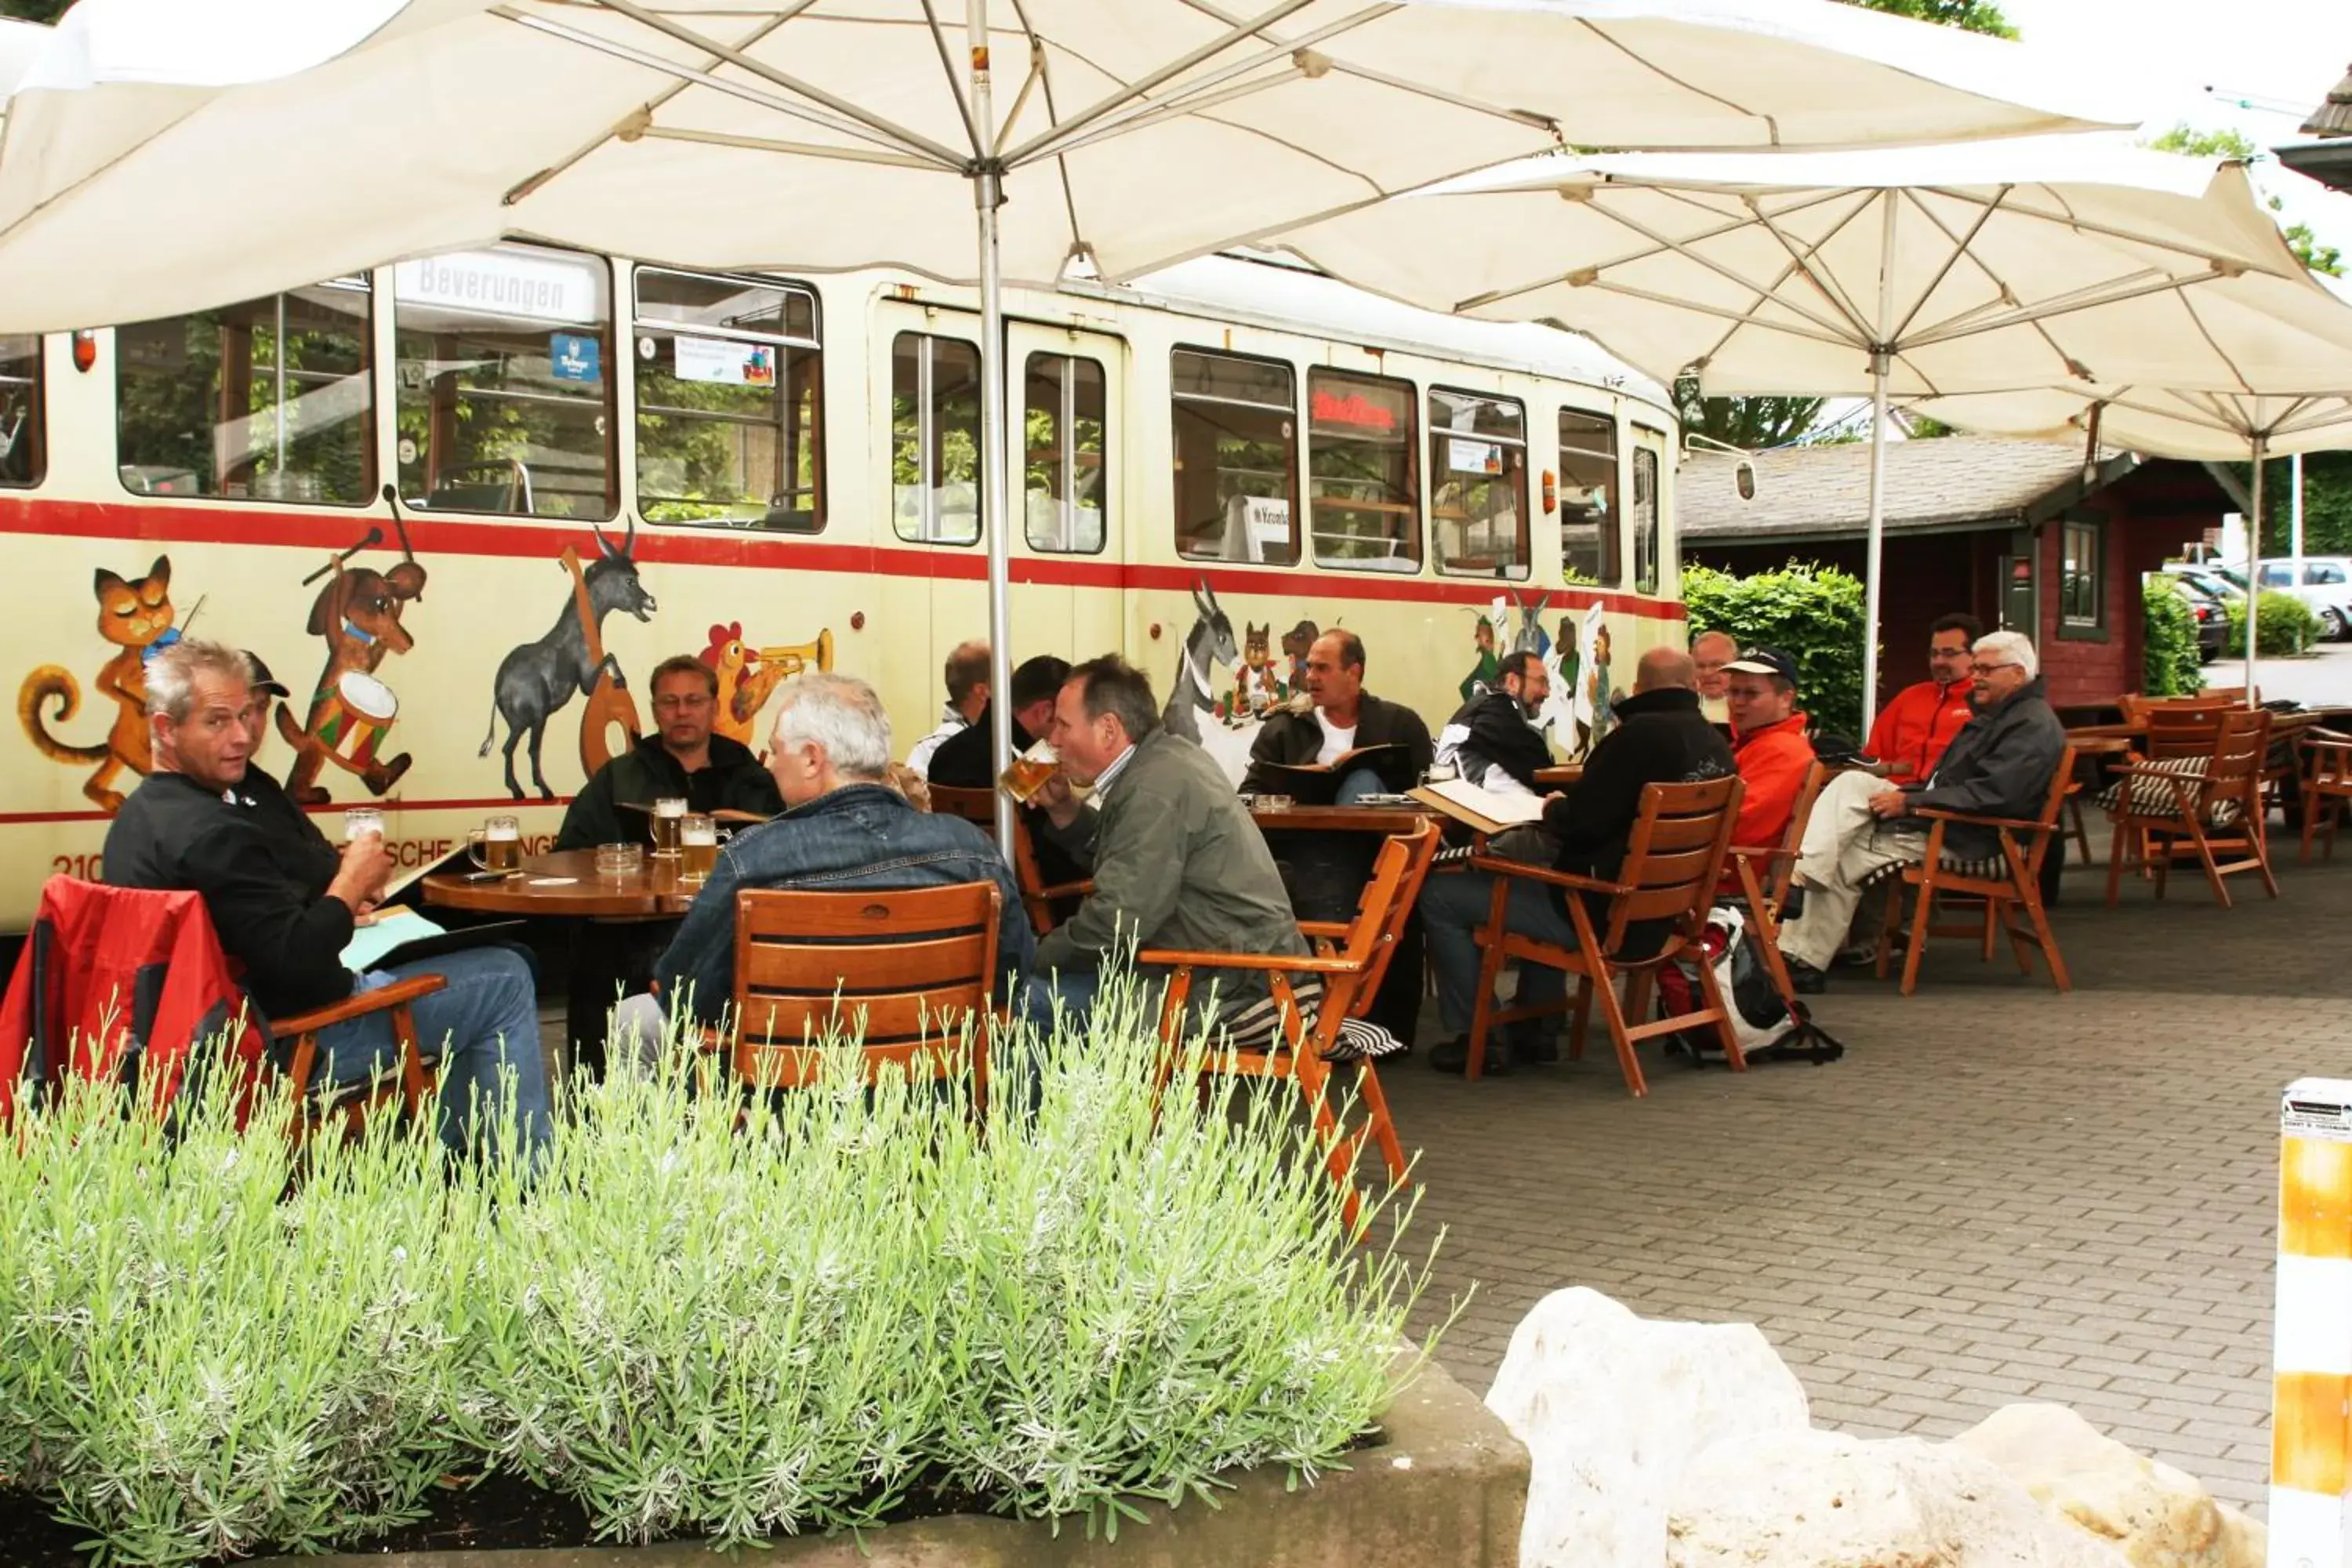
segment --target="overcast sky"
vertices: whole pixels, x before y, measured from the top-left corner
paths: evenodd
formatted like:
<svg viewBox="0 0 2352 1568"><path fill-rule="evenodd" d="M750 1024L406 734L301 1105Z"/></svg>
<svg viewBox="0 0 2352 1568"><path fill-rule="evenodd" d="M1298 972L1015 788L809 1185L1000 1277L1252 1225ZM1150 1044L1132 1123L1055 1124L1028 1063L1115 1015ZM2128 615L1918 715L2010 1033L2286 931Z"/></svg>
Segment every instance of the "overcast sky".
<svg viewBox="0 0 2352 1568"><path fill-rule="evenodd" d="M2059 51L2145 98L2151 134L2185 121L2200 128L2234 127L2263 149L2298 137L2297 127L2352 64L2352 0L1999 0L2002 10L2031 46ZM2352 262L2352 195L2334 193L2265 159L2255 169L2258 184L2286 201L2288 217L2309 223L2319 239L2339 247Z"/></svg>

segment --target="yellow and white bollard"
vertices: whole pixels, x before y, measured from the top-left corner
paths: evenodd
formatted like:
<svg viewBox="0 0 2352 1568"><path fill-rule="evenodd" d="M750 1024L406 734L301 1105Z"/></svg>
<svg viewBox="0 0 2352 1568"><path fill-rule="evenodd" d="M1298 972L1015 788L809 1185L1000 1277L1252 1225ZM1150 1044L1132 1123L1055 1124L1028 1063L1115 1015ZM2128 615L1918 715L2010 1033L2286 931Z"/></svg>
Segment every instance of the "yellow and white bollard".
<svg viewBox="0 0 2352 1568"><path fill-rule="evenodd" d="M2352 1079L2305 1079L2286 1089L2281 1110L2281 1172L2274 1348L2273 1451L2269 1517L2269 1568L2352 1568Z"/></svg>

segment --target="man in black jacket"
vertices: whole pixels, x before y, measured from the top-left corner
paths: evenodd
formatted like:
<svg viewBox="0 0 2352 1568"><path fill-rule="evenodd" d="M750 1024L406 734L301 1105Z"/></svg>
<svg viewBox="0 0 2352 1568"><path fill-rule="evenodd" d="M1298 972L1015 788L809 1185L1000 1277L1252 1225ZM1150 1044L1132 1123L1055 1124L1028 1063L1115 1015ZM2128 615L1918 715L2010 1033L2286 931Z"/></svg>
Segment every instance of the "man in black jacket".
<svg viewBox="0 0 2352 1568"><path fill-rule="evenodd" d="M1780 924L1780 948L1800 990L1819 990L1822 976L1845 939L1864 888L1895 866L1919 862L1925 852L1927 824L1915 815L1923 808L2022 819L2038 816L2066 743L2063 726L2046 701L2035 648L2021 633L2000 630L1974 643L1973 704L1977 713L1956 735L1927 780L1895 784L1858 771L1839 774L1816 798L1795 869L1795 881L1803 890L1799 909ZM1945 852L1955 860L1976 861L2000 856L1999 834L1990 828L1956 824L1947 827Z"/></svg>
<svg viewBox="0 0 2352 1568"><path fill-rule="evenodd" d="M1436 761L1454 766L1463 780L1497 793L1538 795L1537 771L1552 763L1549 745L1534 722L1550 691L1549 673L1538 654L1522 648L1502 658L1497 684L1466 704L1454 715L1437 737Z"/></svg>
<svg viewBox="0 0 2352 1568"><path fill-rule="evenodd" d="M103 847L105 879L113 886L196 891L261 1016L280 1018L314 1010L421 973L439 973L446 988L413 1005L419 1046L427 1058L449 1060L440 1100L442 1137L461 1147L475 1105L495 1111L502 1074L510 1075L521 1144L535 1151L548 1137L548 1098L531 975L524 958L504 947L459 952L423 963L355 974L341 960L358 917L381 899L392 865L380 835L362 835L327 862L287 855L282 842L293 828L237 794L248 773L250 688L243 656L216 643L184 638L145 671L154 769L120 808ZM390 1016L377 1012L320 1032L321 1073L336 1083L359 1082L396 1060Z"/></svg>
<svg viewBox="0 0 2352 1568"><path fill-rule="evenodd" d="M1053 717L1055 700L1071 668L1068 661L1050 654L1029 658L1014 669L1011 677L1012 746L1016 755L1044 735ZM982 706L971 723L943 740L929 758L928 781L953 788L995 788L998 765L992 752L991 704Z"/></svg>
<svg viewBox="0 0 2352 1568"><path fill-rule="evenodd" d="M1702 714L1691 655L1678 649L1658 647L1639 660L1633 693L1616 705L1617 724L1592 751L1572 796L1549 798L1542 825L1559 843L1557 869L1604 879L1613 878L1622 862L1643 789L1652 783L1696 782L1727 776L1737 772L1729 748ZM1455 1037L1432 1052L1432 1065L1442 1071L1464 1071L1481 962L1473 933L1487 921L1493 876L1475 871L1429 879L1420 903L1437 988L1441 1021ZM1537 939L1573 948L1577 940L1559 890L1521 879L1510 888L1509 929ZM1552 1060L1555 1022L1542 1017L1525 1022L1516 1038L1489 1042L1485 1071L1507 1074L1519 1058ZM1565 975L1559 971L1529 964L1521 968L1517 1005L1559 1002L1565 994ZM1628 946L1639 948L1639 933L1629 933Z"/></svg>
<svg viewBox="0 0 2352 1568"><path fill-rule="evenodd" d="M1309 648L1304 684L1308 704L1294 704L1267 717L1252 747L1251 764L1242 787L1247 793L1295 794L1298 780L1283 769L1333 763L1349 753L1370 747L1392 745L1402 748L1365 765L1349 769L1337 782L1337 801L1345 805L1364 795L1408 789L1419 782L1432 763L1433 748L1424 721L1414 710L1363 691L1366 657L1363 642L1352 632L1336 629L1317 638Z"/></svg>
<svg viewBox="0 0 2352 1568"><path fill-rule="evenodd" d="M558 850L590 848L610 842L652 843L650 807L659 798L685 798L690 812L741 811L767 818L783 808L772 778L746 745L714 732L718 674L694 656L682 655L666 659L655 668L650 684L656 730L597 772L570 805L554 845Z"/></svg>

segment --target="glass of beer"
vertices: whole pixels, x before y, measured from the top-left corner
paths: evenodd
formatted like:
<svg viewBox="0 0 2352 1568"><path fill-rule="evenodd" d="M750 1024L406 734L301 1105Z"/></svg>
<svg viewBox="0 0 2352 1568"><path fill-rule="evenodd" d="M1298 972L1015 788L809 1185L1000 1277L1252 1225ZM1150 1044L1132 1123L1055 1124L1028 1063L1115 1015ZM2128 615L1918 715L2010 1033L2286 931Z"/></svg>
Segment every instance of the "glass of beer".
<svg viewBox="0 0 2352 1568"><path fill-rule="evenodd" d="M679 825L688 814L688 801L682 797L662 797L655 801L652 820L653 852L658 858L677 858L680 849Z"/></svg>
<svg viewBox="0 0 2352 1568"><path fill-rule="evenodd" d="M347 842L370 835L382 838L383 832L383 824L382 811L374 806L349 808L342 814Z"/></svg>
<svg viewBox="0 0 2352 1568"><path fill-rule="evenodd" d="M1000 776L1001 788L1025 805L1059 767L1058 753L1049 742L1039 740L1014 758Z"/></svg>
<svg viewBox="0 0 2352 1568"><path fill-rule="evenodd" d="M679 819L678 830L683 861L681 875L685 880L699 881L709 877L714 867L718 842L717 824L712 816L701 814L690 814Z"/></svg>
<svg viewBox="0 0 2352 1568"><path fill-rule="evenodd" d="M495 816L487 819L484 828L468 832L468 857L477 868L484 871L512 874L520 868L520 826L519 818L512 816Z"/></svg>

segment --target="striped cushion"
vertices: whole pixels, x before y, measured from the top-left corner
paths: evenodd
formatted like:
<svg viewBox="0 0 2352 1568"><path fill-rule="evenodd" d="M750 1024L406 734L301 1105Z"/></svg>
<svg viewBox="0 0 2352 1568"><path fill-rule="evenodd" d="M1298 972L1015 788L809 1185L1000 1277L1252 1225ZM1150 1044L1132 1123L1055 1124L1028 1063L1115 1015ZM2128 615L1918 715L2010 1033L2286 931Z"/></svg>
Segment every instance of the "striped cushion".
<svg viewBox="0 0 2352 1568"><path fill-rule="evenodd" d="M1264 1051L1283 1044L1280 1008L1272 994L1231 1006L1219 1016L1215 1026L1226 1045L1241 1051ZM1311 1023L1322 998L1323 985L1320 976L1304 975L1292 980L1297 1005Z"/></svg>
<svg viewBox="0 0 2352 1568"><path fill-rule="evenodd" d="M1988 858L1968 858L1946 856L1941 858L1940 869L1956 875L1979 879L2000 879L2008 875L2006 857L1996 854ZM1867 887L1894 879L1920 862L1915 861L1891 861L1871 870L1863 879L1862 886Z"/></svg>
<svg viewBox="0 0 2352 1568"><path fill-rule="evenodd" d="M2176 816L2179 809L2179 795L2174 786L2150 774L2165 774L2176 777L2202 778L2209 760L2202 757L2180 757L2143 763L2138 773L2117 779L2095 798L2095 804L2111 816L2123 808L2127 790L2133 816ZM2213 826L2228 826L2242 816L2242 803L2234 796L2210 802L2204 821Z"/></svg>
<svg viewBox="0 0 2352 1568"><path fill-rule="evenodd" d="M1351 1017L1341 1020L1339 1038L1325 1055L1325 1060L1332 1062L1360 1061L1377 1059L1405 1050L1404 1044L1385 1028L1369 1021Z"/></svg>

